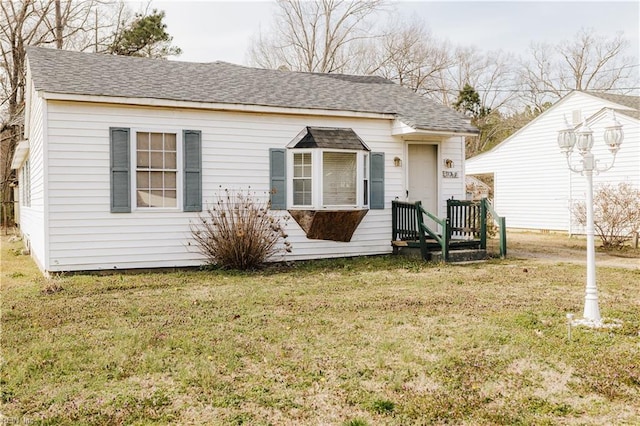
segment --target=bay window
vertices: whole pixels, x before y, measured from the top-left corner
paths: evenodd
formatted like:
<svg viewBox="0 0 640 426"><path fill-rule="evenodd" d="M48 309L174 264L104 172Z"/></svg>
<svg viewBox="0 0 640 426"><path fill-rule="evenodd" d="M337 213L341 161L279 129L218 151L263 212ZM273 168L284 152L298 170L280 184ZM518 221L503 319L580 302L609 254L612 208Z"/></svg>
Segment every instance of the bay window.
<svg viewBox="0 0 640 426"><path fill-rule="evenodd" d="M306 127L284 148L270 148L270 178L271 208L276 210L325 211L384 209L384 170L385 164L383 152L372 152L354 131L348 128Z"/></svg>

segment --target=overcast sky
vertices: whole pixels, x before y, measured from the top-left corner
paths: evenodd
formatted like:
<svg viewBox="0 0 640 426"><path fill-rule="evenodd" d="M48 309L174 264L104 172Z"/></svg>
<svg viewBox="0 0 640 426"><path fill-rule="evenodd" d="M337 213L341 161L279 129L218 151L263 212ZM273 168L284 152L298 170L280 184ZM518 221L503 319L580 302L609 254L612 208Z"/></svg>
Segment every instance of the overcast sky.
<svg viewBox="0 0 640 426"><path fill-rule="evenodd" d="M556 42L572 38L581 28L593 28L601 35L611 37L622 31L631 43L630 55L640 58L640 4L639 0L622 2L608 1L537 1L533 2L511 1L496 2L482 1L420 1L394 2L395 6L402 15L408 17L415 15L423 18L434 35L442 39L447 39L455 45L475 45L484 50L505 50L523 56L531 42ZM167 30L174 38L174 44L182 48L183 54L177 59L186 61L209 62L218 60L241 64L247 64L246 55L251 38L261 28L266 29L270 24L275 6L272 1L164 1L154 0L151 6L166 11Z"/></svg>

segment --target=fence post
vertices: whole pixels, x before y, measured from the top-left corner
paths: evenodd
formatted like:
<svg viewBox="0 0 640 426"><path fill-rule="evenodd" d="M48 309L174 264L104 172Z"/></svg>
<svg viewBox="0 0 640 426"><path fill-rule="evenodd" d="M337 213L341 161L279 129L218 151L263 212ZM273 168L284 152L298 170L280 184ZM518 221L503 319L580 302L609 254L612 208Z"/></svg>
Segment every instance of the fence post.
<svg viewBox="0 0 640 426"><path fill-rule="evenodd" d="M486 198L483 198L480 203L481 212L480 217L480 248L486 250L487 244L487 202Z"/></svg>
<svg viewBox="0 0 640 426"><path fill-rule="evenodd" d="M442 252L443 260L448 263L449 257L449 247L451 235L451 232L450 219L446 217L443 232L443 239Z"/></svg>
<svg viewBox="0 0 640 426"><path fill-rule="evenodd" d="M499 220L500 226L500 252L501 258L506 258L507 252L506 230L506 218L502 216Z"/></svg>
<svg viewBox="0 0 640 426"><path fill-rule="evenodd" d="M396 203L396 201L392 201L392 241L396 241L397 237L397 231L398 233L397 226L397 211L398 207Z"/></svg>

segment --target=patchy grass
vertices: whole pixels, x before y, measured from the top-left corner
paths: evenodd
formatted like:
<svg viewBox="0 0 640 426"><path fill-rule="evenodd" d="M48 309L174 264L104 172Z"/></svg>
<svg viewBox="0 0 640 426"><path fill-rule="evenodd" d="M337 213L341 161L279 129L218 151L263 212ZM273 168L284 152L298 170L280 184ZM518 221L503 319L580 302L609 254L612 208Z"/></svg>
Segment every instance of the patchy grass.
<svg viewBox="0 0 640 426"><path fill-rule="evenodd" d="M97 276L64 276L48 280L42 277L29 258L14 250L20 245L2 241L2 348L0 392L3 415L37 424L275 424L396 425L417 424L588 424L640 424L640 270L599 267L600 305L604 315L624 320L623 328L610 330L575 329L568 341L565 313L581 314L585 272L583 266L518 259L467 265L433 265L401 258L383 257L299 263L290 269L247 273L216 271Z"/></svg>

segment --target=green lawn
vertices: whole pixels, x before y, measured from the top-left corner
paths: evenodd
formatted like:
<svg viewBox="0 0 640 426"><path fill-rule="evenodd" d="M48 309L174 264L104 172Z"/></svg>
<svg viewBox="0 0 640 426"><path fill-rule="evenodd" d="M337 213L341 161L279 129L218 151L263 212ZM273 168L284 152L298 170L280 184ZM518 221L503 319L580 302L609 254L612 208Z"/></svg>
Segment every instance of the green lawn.
<svg viewBox="0 0 640 426"><path fill-rule="evenodd" d="M574 329L570 341L567 336L566 313L581 314L585 272L583 266L516 259L460 266L436 265L394 257L383 257L301 263L291 268L254 273L210 271L98 276L68 276L45 280L28 257L17 254L20 243L2 242L2 413L11 420L42 424L208 424L292 425L537 424L640 424L640 270L599 268L600 306L604 316L623 320L621 329Z"/></svg>

